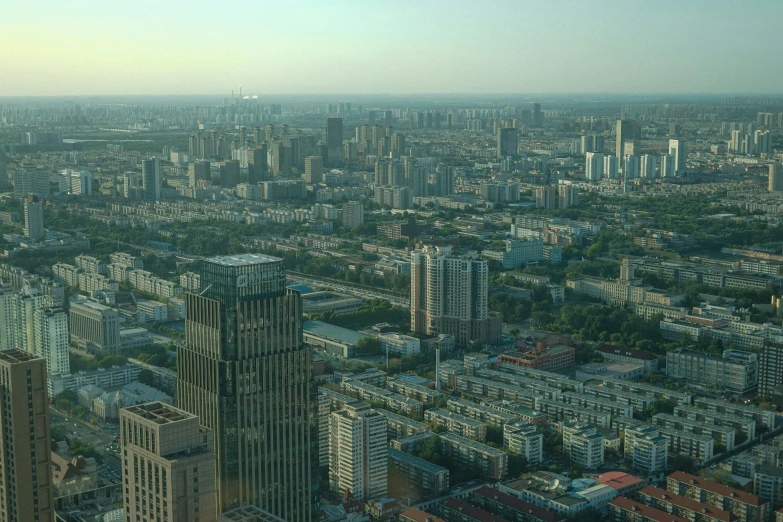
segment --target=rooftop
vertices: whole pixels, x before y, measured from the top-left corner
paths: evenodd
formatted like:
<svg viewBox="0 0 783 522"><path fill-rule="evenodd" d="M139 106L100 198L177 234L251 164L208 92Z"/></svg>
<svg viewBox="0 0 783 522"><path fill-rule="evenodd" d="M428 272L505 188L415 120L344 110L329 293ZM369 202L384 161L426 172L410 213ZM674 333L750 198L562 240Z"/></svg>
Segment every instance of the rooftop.
<svg viewBox="0 0 783 522"><path fill-rule="evenodd" d="M17 349L6 350L0 351L0 361L5 361L12 364L26 362L40 358L30 353Z"/></svg>
<svg viewBox="0 0 783 522"><path fill-rule="evenodd" d="M642 350L631 349L619 346L614 346L605 344L596 348L595 350L602 353L613 354L643 360L655 360L656 356L649 352Z"/></svg>
<svg viewBox="0 0 783 522"><path fill-rule="evenodd" d="M232 509L220 515L217 522L285 522L284 519L280 518L269 513L254 505L249 505Z"/></svg>
<svg viewBox="0 0 783 522"><path fill-rule="evenodd" d="M388 448L388 457L394 459L413 465L418 468L434 473L447 472L447 469L422 459L401 451L392 448Z"/></svg>
<svg viewBox="0 0 783 522"><path fill-rule="evenodd" d="M281 258L260 254L253 253L251 254L240 254L225 256L218 256L209 258L205 261L215 264L234 267L258 264L275 263L283 262Z"/></svg>
<svg viewBox="0 0 783 522"><path fill-rule="evenodd" d="M415 522L445 522L444 520L419 509L414 507L410 507L400 514L400 517L406 519L411 520Z"/></svg>
<svg viewBox="0 0 783 522"><path fill-rule="evenodd" d="M504 518L498 517L456 498L447 498L439 503L453 510L456 510L468 517L476 520L480 522L507 522Z"/></svg>
<svg viewBox="0 0 783 522"><path fill-rule="evenodd" d="M125 408L125 412L153 421L158 424L167 424L179 421L193 417L191 414L164 403L160 402L149 403Z"/></svg>
<svg viewBox="0 0 783 522"><path fill-rule="evenodd" d="M633 511L637 514L646 519L652 520L656 522L688 522L687 519L666 513L666 512L656 509L634 501L624 497L617 497L609 503L624 510Z"/></svg>
<svg viewBox="0 0 783 522"><path fill-rule="evenodd" d="M526 519L530 516L545 522L557 522L566 518L554 512L523 501L511 495L499 491L485 485L474 493L478 495L493 499L522 513L526 514Z"/></svg>
<svg viewBox="0 0 783 522"><path fill-rule="evenodd" d="M617 489L621 489L641 483L643 480L630 474L618 471L613 471L601 475L598 477L598 481L603 484L608 485Z"/></svg>
<svg viewBox="0 0 783 522"><path fill-rule="evenodd" d="M648 486L640 491L640 495L646 495L667 501L675 505L679 506L696 513L701 513L709 517L726 522L738 519L729 512L707 504L679 495L673 493L654 486Z"/></svg>
<svg viewBox="0 0 783 522"><path fill-rule="evenodd" d="M346 328L344 328L320 321L307 321L303 323L303 329L306 333L319 336L349 344L355 344L361 339L368 336Z"/></svg>
<svg viewBox="0 0 783 522"><path fill-rule="evenodd" d="M769 502L768 500L762 499L756 495L711 481L680 471L675 471L667 477L687 484L703 488L709 491L717 493L727 497L731 497L742 502L756 506L759 506Z"/></svg>

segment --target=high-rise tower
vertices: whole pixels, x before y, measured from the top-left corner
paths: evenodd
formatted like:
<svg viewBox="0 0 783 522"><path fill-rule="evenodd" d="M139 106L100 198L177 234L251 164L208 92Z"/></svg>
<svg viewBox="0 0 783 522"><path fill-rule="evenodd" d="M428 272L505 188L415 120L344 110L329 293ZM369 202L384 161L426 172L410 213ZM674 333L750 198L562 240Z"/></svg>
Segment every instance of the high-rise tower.
<svg viewBox="0 0 783 522"><path fill-rule="evenodd" d="M153 158L142 160L142 182L144 197L145 201L159 201L161 198L161 176L159 159L156 157Z"/></svg>
<svg viewBox="0 0 783 522"><path fill-rule="evenodd" d="M186 340L177 357L177 391L181 408L199 417L201 424L214 430L219 512L247 504L254 504L290 522L311 521L313 486L317 478L313 472L311 410L312 350L303 344L301 297L297 292L286 289L286 279L281 259L256 254L209 258L201 263L201 293L186 295Z"/></svg>
<svg viewBox="0 0 783 522"><path fill-rule="evenodd" d="M0 520L7 522L53 522L54 516L46 363L43 359L17 349L0 351L0 455Z"/></svg>
<svg viewBox="0 0 783 522"><path fill-rule="evenodd" d="M38 239L44 236L43 208L43 204L36 195L28 195L24 201L24 219L25 217L24 232L25 236L34 239Z"/></svg>
<svg viewBox="0 0 783 522"><path fill-rule="evenodd" d="M327 158L327 166L331 167L342 166L343 160L343 122L342 118L328 118L326 132Z"/></svg>

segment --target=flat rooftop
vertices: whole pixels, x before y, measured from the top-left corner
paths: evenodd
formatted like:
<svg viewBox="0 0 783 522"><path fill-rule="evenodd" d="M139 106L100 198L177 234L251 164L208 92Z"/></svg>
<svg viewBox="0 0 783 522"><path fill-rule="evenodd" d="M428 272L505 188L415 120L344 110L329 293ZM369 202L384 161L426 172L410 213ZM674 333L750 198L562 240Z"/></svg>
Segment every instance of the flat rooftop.
<svg viewBox="0 0 783 522"><path fill-rule="evenodd" d="M240 254L225 256L218 256L209 258L205 261L215 264L226 266L243 266L257 264L275 263L282 262L281 258L260 254L250 253L252 254Z"/></svg>
<svg viewBox="0 0 783 522"><path fill-rule="evenodd" d="M7 350L0 351L0 360L9 362L10 363L20 363L41 358L33 354L17 349L13 349Z"/></svg>
<svg viewBox="0 0 783 522"><path fill-rule="evenodd" d="M345 343L355 345L361 339L368 336L349 329L337 326L320 321L307 321L303 323L303 329L306 333Z"/></svg>
<svg viewBox="0 0 783 522"><path fill-rule="evenodd" d="M188 413L161 402L153 402L136 406L132 406L125 409L128 413L133 414L148 420L151 420L160 425L172 423L194 417L194 416Z"/></svg>

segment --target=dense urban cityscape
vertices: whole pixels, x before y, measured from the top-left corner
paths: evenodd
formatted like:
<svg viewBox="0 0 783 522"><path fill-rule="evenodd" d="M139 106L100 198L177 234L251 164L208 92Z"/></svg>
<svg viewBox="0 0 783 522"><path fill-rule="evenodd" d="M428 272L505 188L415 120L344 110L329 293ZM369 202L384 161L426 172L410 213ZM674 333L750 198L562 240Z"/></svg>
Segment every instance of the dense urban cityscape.
<svg viewBox="0 0 783 522"><path fill-rule="evenodd" d="M557 94L460 94L270 94L256 87L226 85L220 95L0 95L0 522L783 522L783 94Z"/></svg>

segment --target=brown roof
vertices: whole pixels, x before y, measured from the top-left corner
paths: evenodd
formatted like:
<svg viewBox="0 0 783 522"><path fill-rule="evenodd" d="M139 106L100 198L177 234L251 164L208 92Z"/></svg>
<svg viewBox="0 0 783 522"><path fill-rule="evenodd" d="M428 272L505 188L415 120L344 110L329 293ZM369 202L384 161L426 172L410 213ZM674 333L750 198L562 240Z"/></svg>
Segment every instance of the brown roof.
<svg viewBox="0 0 783 522"><path fill-rule="evenodd" d="M621 489L641 483L643 480L637 477L624 472L616 471L608 472L601 475L597 479L599 483L612 487L616 489Z"/></svg>
<svg viewBox="0 0 783 522"><path fill-rule="evenodd" d="M615 354L642 360L655 360L657 357L648 351L632 349L620 346L616 346L605 344L594 349L599 352Z"/></svg>
<svg viewBox="0 0 783 522"><path fill-rule="evenodd" d="M535 505L521 500L511 495L501 492L498 490L484 485L473 493L475 495L480 495L497 501L521 513L524 513L530 517L546 522L558 522L566 519L566 517L552 511L550 511Z"/></svg>
<svg viewBox="0 0 783 522"><path fill-rule="evenodd" d="M81 474L75 466L66 458L56 453L52 452L51 456L52 466L52 474L55 482L60 482L74 478Z"/></svg>
<svg viewBox="0 0 783 522"><path fill-rule="evenodd" d="M706 516L725 522L731 522L739 519L739 517L733 515L729 512L719 508L679 495L673 493L654 486L647 486L640 491L640 495L648 495L655 498L662 499L675 505L696 513L700 513Z"/></svg>
<svg viewBox="0 0 783 522"><path fill-rule="evenodd" d="M415 522L445 522L444 520L419 509L414 507L410 507L400 514L400 517L406 519L411 520Z"/></svg>
<svg viewBox="0 0 783 522"><path fill-rule="evenodd" d="M617 497L611 501L610 504L622 509L639 514L645 518L657 522L689 522L684 518L675 516L662 511L631 500L625 497Z"/></svg>
<svg viewBox="0 0 783 522"><path fill-rule="evenodd" d="M749 493L712 481L680 471L675 471L667 477L686 484L690 484L715 493L755 506L759 506L769 502L768 500L762 499L756 495Z"/></svg>
<svg viewBox="0 0 783 522"><path fill-rule="evenodd" d="M452 497L448 497L439 503L453 510L458 511L469 518L471 518L480 522L509 522L502 518L475 507L461 500Z"/></svg>

